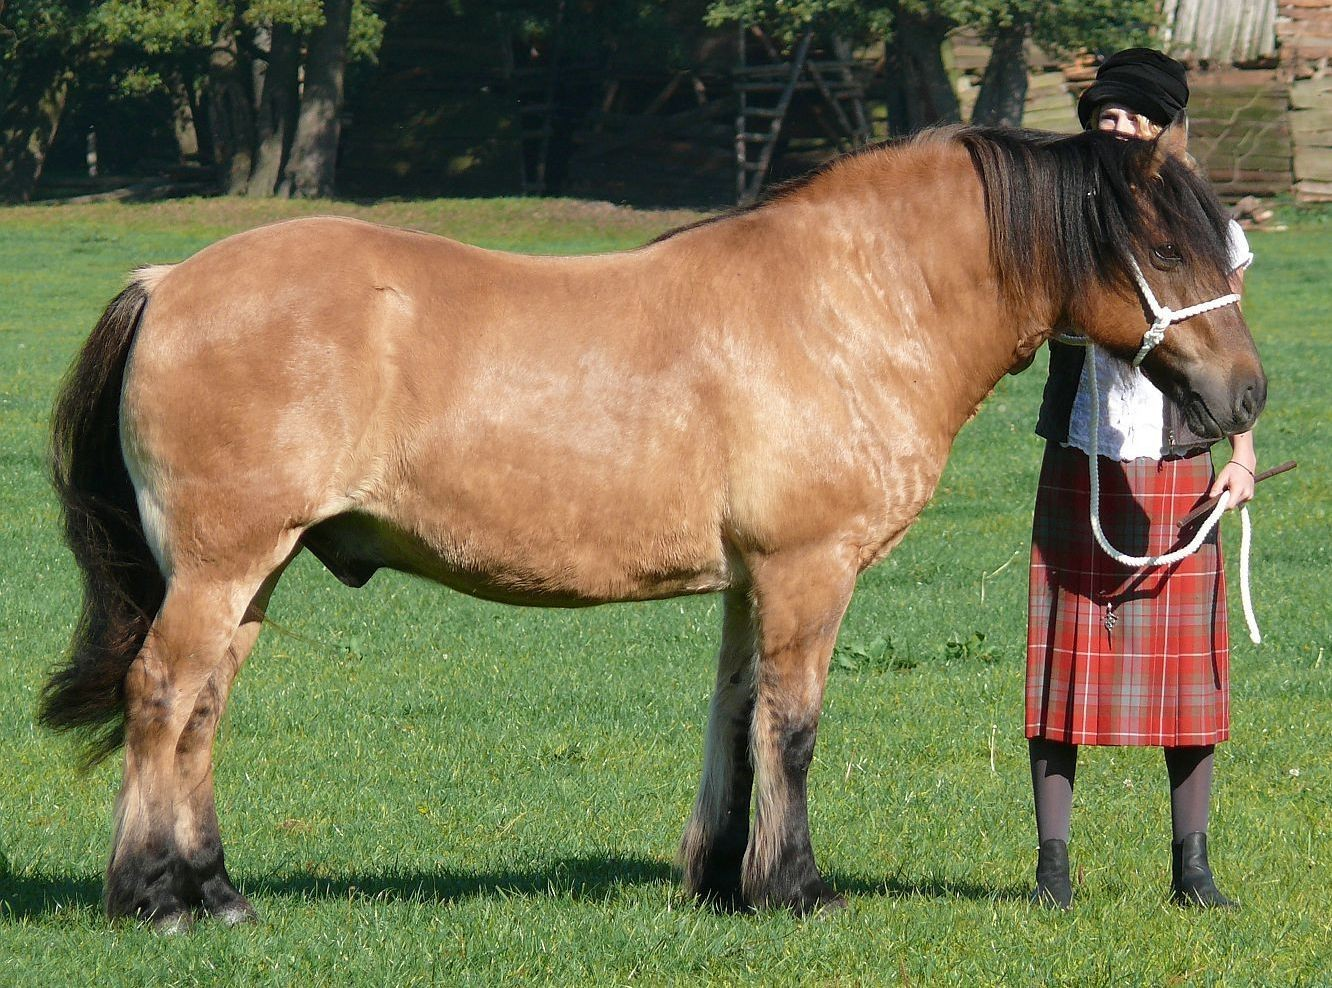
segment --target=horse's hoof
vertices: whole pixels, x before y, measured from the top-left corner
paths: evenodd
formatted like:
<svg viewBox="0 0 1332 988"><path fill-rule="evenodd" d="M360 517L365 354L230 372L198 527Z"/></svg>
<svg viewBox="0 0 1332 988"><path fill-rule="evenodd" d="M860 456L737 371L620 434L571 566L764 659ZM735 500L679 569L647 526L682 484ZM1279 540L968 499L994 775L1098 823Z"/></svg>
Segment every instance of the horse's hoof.
<svg viewBox="0 0 1332 988"><path fill-rule="evenodd" d="M843 910L848 901L820 878L813 878L776 893L754 896L753 907L758 910L787 909L800 918L826 917Z"/></svg>
<svg viewBox="0 0 1332 988"><path fill-rule="evenodd" d="M231 883L228 877L223 872L202 883L201 888L203 910L210 917L229 927L257 922L257 913L245 897Z"/></svg>
<svg viewBox="0 0 1332 988"><path fill-rule="evenodd" d="M750 911L750 907L746 902L741 891L738 886L724 889L719 888L701 889L696 893L698 902L716 913L725 914L737 914Z"/></svg>
<svg viewBox="0 0 1332 988"><path fill-rule="evenodd" d="M828 918L846 909L848 905L846 898L826 884L821 884L815 888L804 890L801 897L793 906L795 913L802 918L819 919Z"/></svg>
<svg viewBox="0 0 1332 988"><path fill-rule="evenodd" d="M181 910L153 916L150 921L154 932L164 935L176 935L188 933L192 929L193 923L193 917L189 911Z"/></svg>
<svg viewBox="0 0 1332 988"><path fill-rule="evenodd" d="M218 909L207 911L210 917L228 927L258 923L257 911L245 901L243 900Z"/></svg>
<svg viewBox="0 0 1332 988"><path fill-rule="evenodd" d="M808 914L809 918L818 919L829 918L844 911L848 908L848 899L830 888L826 888L814 909Z"/></svg>

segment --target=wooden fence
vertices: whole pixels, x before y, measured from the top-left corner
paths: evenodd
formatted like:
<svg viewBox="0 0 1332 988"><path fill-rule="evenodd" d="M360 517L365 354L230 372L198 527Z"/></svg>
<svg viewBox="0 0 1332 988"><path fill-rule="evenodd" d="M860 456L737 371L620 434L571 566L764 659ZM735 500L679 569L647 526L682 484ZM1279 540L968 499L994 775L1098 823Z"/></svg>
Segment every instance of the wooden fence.
<svg viewBox="0 0 1332 988"><path fill-rule="evenodd" d="M1290 126L1292 138L1294 191L1300 199L1332 201L1332 0L1283 0L1281 5L1283 17L1277 26L1277 33L1290 79Z"/></svg>

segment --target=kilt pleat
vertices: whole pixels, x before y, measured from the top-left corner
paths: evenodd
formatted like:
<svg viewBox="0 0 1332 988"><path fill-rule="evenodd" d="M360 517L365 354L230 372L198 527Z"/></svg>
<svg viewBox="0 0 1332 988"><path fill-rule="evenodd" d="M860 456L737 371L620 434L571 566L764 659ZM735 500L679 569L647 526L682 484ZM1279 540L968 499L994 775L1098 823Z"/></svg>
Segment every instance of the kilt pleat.
<svg viewBox="0 0 1332 988"><path fill-rule="evenodd" d="M1131 568L1115 562L1095 544L1088 517L1089 487L1088 457L1083 452L1050 441L1046 447L1034 515L1030 573L1026 697L1026 735L1074 744L1179 746L1213 744L1229 737L1229 641L1223 565L1218 530L1191 556L1169 567ZM1214 477L1209 454L1203 453L1182 459L1118 461L1100 458L1102 528L1112 545L1131 555L1161 554L1177 547L1178 521L1205 498Z"/></svg>

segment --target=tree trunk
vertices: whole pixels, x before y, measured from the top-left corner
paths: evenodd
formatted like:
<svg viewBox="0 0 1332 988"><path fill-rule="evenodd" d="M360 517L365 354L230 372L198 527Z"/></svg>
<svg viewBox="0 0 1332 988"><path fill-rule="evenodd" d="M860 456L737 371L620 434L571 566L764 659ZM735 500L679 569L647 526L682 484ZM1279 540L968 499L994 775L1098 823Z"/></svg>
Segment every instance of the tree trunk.
<svg viewBox="0 0 1332 988"><path fill-rule="evenodd" d="M41 175L48 152L55 137L66 105L73 74L64 59L55 56L21 66L15 79L6 83L6 100L0 107L0 195L0 201L21 202L29 200Z"/></svg>
<svg viewBox="0 0 1332 988"><path fill-rule="evenodd" d="M333 195L337 151L340 133L340 114L343 103L343 88L352 0L324 0L325 22L312 33L309 44L296 133L279 193L302 198L327 197Z"/></svg>
<svg viewBox="0 0 1332 988"><path fill-rule="evenodd" d="M184 101L186 109L193 122L194 135L197 148L197 159L200 165L214 165L218 160L213 147L213 129L210 115L209 84L205 65L205 74L201 79L187 68L181 71L182 88L176 94Z"/></svg>
<svg viewBox="0 0 1332 988"><path fill-rule="evenodd" d="M910 134L930 125L961 122L957 97L943 60L943 45L951 22L944 18L898 10L895 17L892 37L885 43L888 117L890 133L894 136Z"/></svg>
<svg viewBox="0 0 1332 988"><path fill-rule="evenodd" d="M217 165L219 186L225 194L242 194L246 191L251 173L255 138L253 102L248 78L249 72L240 54L234 28L226 25L217 34L210 53L207 87L208 124L213 161Z"/></svg>
<svg viewBox="0 0 1332 988"><path fill-rule="evenodd" d="M206 160L201 156L199 122L195 112L195 103L190 84L180 72L173 73L168 81L172 110L172 121L173 133L177 144L179 161L184 162L192 159L201 161Z"/></svg>
<svg viewBox="0 0 1332 988"><path fill-rule="evenodd" d="M1028 84L1028 79L1025 43L1030 27L1028 21L1016 20L1011 26L997 35L992 42L991 56L983 74L971 122L976 125L1017 127L1021 125Z"/></svg>
<svg viewBox="0 0 1332 988"><path fill-rule="evenodd" d="M292 145L298 110L298 87L299 43L289 25L275 24L267 33L268 58L260 79L256 80L256 90L260 93L256 117L257 142L254 163L247 190L250 196L271 196L275 194Z"/></svg>

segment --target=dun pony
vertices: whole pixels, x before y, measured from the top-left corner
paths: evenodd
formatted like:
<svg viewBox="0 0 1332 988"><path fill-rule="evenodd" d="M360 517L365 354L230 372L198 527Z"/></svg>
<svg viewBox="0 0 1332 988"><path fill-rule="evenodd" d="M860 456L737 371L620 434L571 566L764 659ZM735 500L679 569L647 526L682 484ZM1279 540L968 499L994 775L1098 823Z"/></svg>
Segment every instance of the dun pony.
<svg viewBox="0 0 1332 988"><path fill-rule="evenodd" d="M254 645L269 596L294 555L308 548L344 583L358 587L384 566L512 605L575 606L713 592L724 594L722 638L700 788L680 849L685 885L702 898L737 906L816 910L840 903L816 868L806 817L806 787L830 655L858 574L896 546L933 492L956 434L1000 376L1060 328L1075 326L1112 352L1133 355L1147 326L1127 265L1138 258L1158 298L1177 305L1224 289L1224 212L1187 160L1180 126L1147 145L1090 133L1067 138L1013 131L944 130L843 158L753 209L704 222L622 254L561 258L497 253L422 234L329 217L287 222L226 238L177 265L141 269L105 312L66 380L54 418L54 471L68 542L84 575L84 601L69 657L47 686L41 719L52 727L89 729L94 757L124 746L124 771L107 880L107 911L179 929L198 911L235 923L254 915L226 872L212 784L213 737L238 670ZM1191 399L1191 425L1204 436L1248 430L1263 404L1264 376L1242 316L1234 306L1177 324L1142 366L1163 391ZM1183 263L1153 264L1160 246L1173 243Z"/></svg>

